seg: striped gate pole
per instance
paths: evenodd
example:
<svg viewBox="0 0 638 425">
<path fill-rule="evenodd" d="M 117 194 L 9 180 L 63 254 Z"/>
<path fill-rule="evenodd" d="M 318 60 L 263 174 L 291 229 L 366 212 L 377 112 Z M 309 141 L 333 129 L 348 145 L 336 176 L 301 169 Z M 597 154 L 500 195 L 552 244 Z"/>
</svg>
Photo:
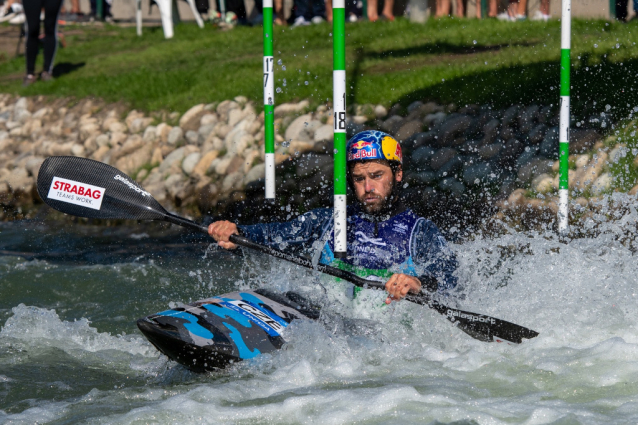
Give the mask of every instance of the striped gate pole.
<svg viewBox="0 0 638 425">
<path fill-rule="evenodd" d="M 346 208 L 347 204 L 346 197 L 347 184 L 346 179 L 346 88 L 345 53 L 345 0 L 333 0 L 333 99 L 334 121 L 334 194 L 334 252 L 335 258 L 343 258 L 347 256 L 347 237 Z"/>
<path fill-rule="evenodd" d="M 264 0 L 263 5 L 263 41 L 264 45 L 263 62 L 264 90 L 264 116 L 265 158 L 265 196 L 267 200 L 274 200 L 275 196 L 275 176 L 274 131 L 274 75 L 273 36 L 273 0 Z"/>
<path fill-rule="evenodd" d="M 570 55 L 571 33 L 571 0 L 562 0 L 561 36 L 560 89 L 559 160 L 559 198 L 558 227 L 559 233 L 565 233 L 568 228 L 568 175 L 569 167 L 568 163 L 569 151 L 570 107 Z"/>
</svg>

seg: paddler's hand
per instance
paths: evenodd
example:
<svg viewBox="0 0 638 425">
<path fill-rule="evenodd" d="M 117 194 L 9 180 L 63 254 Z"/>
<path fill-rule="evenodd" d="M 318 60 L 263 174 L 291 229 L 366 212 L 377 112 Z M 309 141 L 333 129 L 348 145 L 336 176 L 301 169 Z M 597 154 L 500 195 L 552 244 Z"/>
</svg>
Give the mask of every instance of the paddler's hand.
<svg viewBox="0 0 638 425">
<path fill-rule="evenodd" d="M 234 234 L 239 234 L 237 226 L 233 223 L 228 221 L 216 221 L 209 225 L 208 230 L 209 235 L 217 241 L 219 246 L 225 249 L 233 249 L 237 248 L 237 245 L 229 241 L 230 236 Z"/>
<path fill-rule="evenodd" d="M 421 282 L 416 277 L 403 274 L 393 274 L 386 284 L 385 288 L 389 295 L 385 301 L 386 304 L 390 304 L 393 301 L 398 301 L 405 297 L 409 292 L 418 293 L 421 291 Z"/>
</svg>

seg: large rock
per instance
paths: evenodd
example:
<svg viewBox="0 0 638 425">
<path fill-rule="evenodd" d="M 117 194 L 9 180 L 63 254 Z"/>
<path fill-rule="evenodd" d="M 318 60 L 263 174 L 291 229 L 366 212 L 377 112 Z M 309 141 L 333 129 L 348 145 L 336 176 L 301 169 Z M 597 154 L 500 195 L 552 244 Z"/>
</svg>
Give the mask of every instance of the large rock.
<svg viewBox="0 0 638 425">
<path fill-rule="evenodd" d="M 576 129 L 571 131 L 570 132 L 570 153 L 575 153 L 584 152 L 591 149 L 597 141 L 602 140 L 602 136 L 595 130 L 589 129 Z"/>
<path fill-rule="evenodd" d="M 524 144 L 515 138 L 508 140 L 500 154 L 500 158 L 499 161 L 502 166 L 507 166 L 514 165 L 516 161 L 525 148 Z"/>
<path fill-rule="evenodd" d="M 117 160 L 115 167 L 130 175 L 139 170 L 143 166 L 150 163 L 154 148 L 154 145 L 150 144 L 146 144 L 139 149 Z"/>
<path fill-rule="evenodd" d="M 191 175 L 201 158 L 201 154 L 198 152 L 194 152 L 185 157 L 182 163 L 182 168 L 183 172 L 187 175 Z"/>
<path fill-rule="evenodd" d="M 129 136 L 122 146 L 114 151 L 112 155 L 112 159 L 114 160 L 126 155 L 137 150 L 141 147 L 145 145 L 146 143 L 140 135 L 135 134 L 130 136 Z"/>
<path fill-rule="evenodd" d="M 322 125 L 322 126 L 316 129 L 314 135 L 314 141 L 317 142 L 332 141 L 334 136 L 334 130 L 332 126 L 330 125 Z"/>
<path fill-rule="evenodd" d="M 237 171 L 226 176 L 222 183 L 222 192 L 229 192 L 232 190 L 241 190 L 243 187 L 243 182 L 244 176 L 242 172 Z"/>
<path fill-rule="evenodd" d="M 160 173 L 163 174 L 167 171 L 171 169 L 173 166 L 181 164 L 184 158 L 186 153 L 186 147 L 182 147 L 175 150 L 169 154 L 165 157 L 162 163 L 158 168 Z"/>
<path fill-rule="evenodd" d="M 32 192 L 34 184 L 34 178 L 29 176 L 27 170 L 23 168 L 16 168 L 11 171 L 11 173 L 1 179 L 7 183 L 13 193 L 24 193 L 28 194 Z"/>
<path fill-rule="evenodd" d="M 441 179 L 452 176 L 458 176 L 463 166 L 463 160 L 459 156 L 455 156 L 447 162 L 437 170 L 437 178 Z"/>
<path fill-rule="evenodd" d="M 586 165 L 577 169 L 574 179 L 573 187 L 580 190 L 583 190 L 592 185 L 602 174 L 602 172 L 608 159 L 608 153 L 599 150 L 589 162 L 588 160 Z M 585 159 L 589 159 L 588 154 Z"/>
<path fill-rule="evenodd" d="M 431 129 L 441 124 L 445 119 L 447 115 L 443 112 L 441 111 L 439 112 L 438 112 L 426 115 L 423 121 L 424 125 L 430 128 Z"/>
<path fill-rule="evenodd" d="M 197 132 L 192 130 L 188 130 L 185 135 L 185 138 L 188 144 L 194 145 L 198 145 L 200 141 L 201 135 Z"/>
<path fill-rule="evenodd" d="M 433 170 L 437 170 L 457 155 L 457 150 L 450 148 L 442 148 L 435 153 L 432 157 L 430 162 L 430 166 Z"/>
<path fill-rule="evenodd" d="M 199 104 L 192 107 L 180 118 L 179 122 L 179 126 L 186 131 L 191 130 L 195 130 L 199 128 L 199 124 L 201 117 L 207 112 L 204 110 L 205 104 Z"/>
<path fill-rule="evenodd" d="M 492 119 L 486 123 L 483 127 L 483 131 L 484 137 L 483 135 L 482 143 L 485 145 L 494 143 L 497 139 L 499 135 L 500 129 L 500 121 L 497 119 Z"/>
<path fill-rule="evenodd" d="M 406 176 L 406 180 L 408 183 L 422 186 L 426 186 L 435 183 L 437 180 L 437 174 L 433 171 L 422 171 L 420 172 L 411 173 Z"/>
<path fill-rule="evenodd" d="M 265 164 L 261 163 L 256 165 L 248 172 L 244 178 L 244 185 L 248 186 L 247 185 L 260 179 L 265 178 Z"/>
<path fill-rule="evenodd" d="M 309 101 L 305 100 L 298 103 L 286 103 L 275 106 L 274 113 L 276 118 L 282 117 L 288 115 L 292 115 L 297 114 L 302 112 L 309 107 Z"/>
<path fill-rule="evenodd" d="M 430 162 L 432 158 L 436 152 L 436 150 L 428 146 L 422 146 L 414 151 L 411 156 L 410 161 L 411 168 L 418 170 L 424 170 L 430 168 Z"/>
<path fill-rule="evenodd" d="M 28 159 L 25 163 L 24 169 L 25 168 L 28 172 L 28 173 L 36 179 L 38 175 L 40 167 L 44 161 L 46 159 L 45 158 L 37 156 L 32 156 L 28 158 Z"/>
<path fill-rule="evenodd" d="M 432 146 L 436 138 L 436 131 L 428 131 L 414 134 L 410 137 L 405 140 L 402 144 L 402 148 L 404 149 L 405 153 L 412 152 L 413 150 L 423 146 Z"/>
<path fill-rule="evenodd" d="M 167 143 L 172 146 L 175 146 L 184 141 L 184 136 L 183 129 L 180 127 L 175 127 L 171 128 L 168 134 L 167 139 Z"/>
<path fill-rule="evenodd" d="M 399 129 L 395 134 L 395 136 L 399 141 L 403 141 L 407 139 L 417 133 L 421 132 L 423 126 L 421 122 L 417 120 L 408 121 L 403 123 Z"/>
<path fill-rule="evenodd" d="M 307 115 L 302 115 L 293 120 L 286 130 L 285 133 L 285 140 L 302 140 L 300 134 L 312 120 L 312 114 L 305 114 Z"/>
<path fill-rule="evenodd" d="M 192 174 L 201 176 L 205 175 L 211 164 L 219 155 L 219 151 L 214 150 L 206 153 L 201 158 L 192 171 Z"/>
<path fill-rule="evenodd" d="M 531 105 L 521 111 L 519 115 L 518 122 L 521 133 L 528 133 L 534 127 L 538 120 L 539 111 L 539 107 L 536 105 Z"/>
<path fill-rule="evenodd" d="M 393 115 L 381 124 L 381 129 L 388 133 L 393 134 L 401 127 L 404 121 L 404 118 L 398 115 Z"/>
<path fill-rule="evenodd" d="M 552 127 L 547 130 L 544 137 L 543 141 L 540 145 L 540 149 L 539 154 L 551 159 L 558 159 L 559 153 L 559 127 Z"/>
<path fill-rule="evenodd" d="M 160 123 L 156 128 L 156 136 L 158 140 L 162 143 L 167 143 L 169 134 L 172 129 L 173 128 L 165 123 Z"/>
<path fill-rule="evenodd" d="M 530 131 L 527 137 L 529 145 L 538 145 L 543 141 L 548 128 L 545 124 L 538 124 Z"/>
<path fill-rule="evenodd" d="M 483 146 L 478 149 L 478 153 L 481 158 L 485 160 L 492 158 L 499 154 L 504 147 L 502 143 L 496 143 L 484 146 Z"/>
<path fill-rule="evenodd" d="M 443 122 L 439 128 L 438 134 L 437 145 L 441 147 L 450 146 L 456 146 L 465 142 L 465 139 L 462 137 L 472 122 L 472 118 L 466 115 L 458 114 L 460 115 L 451 115 Z"/>
<path fill-rule="evenodd" d="M 157 141 L 158 139 L 157 131 L 157 127 L 153 126 L 148 126 L 144 131 L 142 138 L 146 143 L 153 143 Z"/>
<path fill-rule="evenodd" d="M 613 181 L 613 176 L 609 173 L 604 173 L 593 183 L 591 187 L 591 191 L 593 195 L 598 196 L 611 189 Z"/>
<path fill-rule="evenodd" d="M 551 172 L 552 164 L 553 161 L 549 160 L 546 158 L 537 158 L 520 167 L 517 174 L 517 178 L 519 182 L 526 183 L 530 181 L 533 177 L 542 174 Z"/>
<path fill-rule="evenodd" d="M 501 121 L 503 127 L 508 127 L 516 123 L 516 120 L 519 114 L 520 108 L 521 107 L 517 105 L 513 105 L 504 112 L 503 117 Z"/>
<path fill-rule="evenodd" d="M 483 162 L 481 163 L 473 164 L 466 167 L 463 173 L 463 180 L 468 186 L 477 185 L 484 185 L 495 181 L 496 177 L 491 164 L 487 162 Z"/>
<path fill-rule="evenodd" d="M 452 177 L 442 179 L 439 183 L 439 188 L 442 190 L 447 191 L 454 195 L 457 198 L 464 194 L 465 190 L 465 187 L 462 182 L 458 181 L 456 178 Z"/>
<path fill-rule="evenodd" d="M 297 161 L 296 170 L 295 174 L 298 179 L 303 179 L 307 177 L 312 175 L 321 169 L 325 168 L 327 166 L 332 165 L 333 159 L 331 155 L 308 154 L 304 156 Z"/>
</svg>

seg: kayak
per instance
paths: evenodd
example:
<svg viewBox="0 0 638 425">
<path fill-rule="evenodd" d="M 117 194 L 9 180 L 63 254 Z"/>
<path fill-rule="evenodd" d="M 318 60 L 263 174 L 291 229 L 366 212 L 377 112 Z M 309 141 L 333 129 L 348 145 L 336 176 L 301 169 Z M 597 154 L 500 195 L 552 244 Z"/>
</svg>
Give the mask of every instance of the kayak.
<svg viewBox="0 0 638 425">
<path fill-rule="evenodd" d="M 279 294 L 269 290 L 257 289 L 227 293 L 147 316 L 137 321 L 137 326 L 147 339 L 163 354 L 195 372 L 204 372 L 222 369 L 235 362 L 253 358 L 261 354 L 271 352 L 281 348 L 285 342 L 282 334 L 285 328 L 294 320 L 300 319 L 313 320 L 319 318 L 319 310 L 313 307 L 301 296 L 293 292 Z"/>
</svg>

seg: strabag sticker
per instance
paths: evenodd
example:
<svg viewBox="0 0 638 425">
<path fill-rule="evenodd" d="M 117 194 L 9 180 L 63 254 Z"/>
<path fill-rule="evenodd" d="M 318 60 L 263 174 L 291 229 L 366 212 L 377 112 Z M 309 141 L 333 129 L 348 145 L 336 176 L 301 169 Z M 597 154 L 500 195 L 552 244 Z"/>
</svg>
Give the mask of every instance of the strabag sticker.
<svg viewBox="0 0 638 425">
<path fill-rule="evenodd" d="M 80 182 L 54 177 L 51 184 L 47 198 L 69 203 L 96 210 L 100 210 L 105 190 L 104 188 L 95 186 Z"/>
</svg>

